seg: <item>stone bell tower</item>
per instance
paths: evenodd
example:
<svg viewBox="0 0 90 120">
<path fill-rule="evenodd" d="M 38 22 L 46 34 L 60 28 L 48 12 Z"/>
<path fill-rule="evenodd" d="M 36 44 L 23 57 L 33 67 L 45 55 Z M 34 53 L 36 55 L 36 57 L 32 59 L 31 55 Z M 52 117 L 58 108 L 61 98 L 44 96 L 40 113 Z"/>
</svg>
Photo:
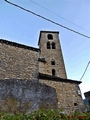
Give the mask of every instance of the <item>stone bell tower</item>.
<svg viewBox="0 0 90 120">
<path fill-rule="evenodd" d="M 39 71 L 40 73 L 47 74 L 53 76 L 64 78 L 66 79 L 67 77 L 65 67 L 63 58 L 62 53 L 62 52 L 59 39 L 59 32 L 53 31 L 40 31 L 39 41 L 38 43 L 40 51 L 39 54 Z"/>
</svg>

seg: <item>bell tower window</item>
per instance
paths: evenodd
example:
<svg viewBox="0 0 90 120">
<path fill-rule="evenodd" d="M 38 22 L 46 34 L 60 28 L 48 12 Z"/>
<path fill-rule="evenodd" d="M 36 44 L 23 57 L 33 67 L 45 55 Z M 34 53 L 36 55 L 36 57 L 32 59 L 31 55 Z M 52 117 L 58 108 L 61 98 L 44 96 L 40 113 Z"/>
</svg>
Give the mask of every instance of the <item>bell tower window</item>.
<svg viewBox="0 0 90 120">
<path fill-rule="evenodd" d="M 53 40 L 53 35 L 52 34 L 48 34 L 47 37 L 49 40 Z"/>
<path fill-rule="evenodd" d="M 55 60 L 51 61 L 51 65 L 55 65 L 55 61 L 53 61 Z"/>
<path fill-rule="evenodd" d="M 56 47 L 54 42 L 52 42 L 52 49 L 55 49 Z"/>
<path fill-rule="evenodd" d="M 50 49 L 50 42 L 47 42 L 47 49 Z"/>
<path fill-rule="evenodd" d="M 55 76 L 55 69 L 52 69 L 52 75 Z"/>
</svg>

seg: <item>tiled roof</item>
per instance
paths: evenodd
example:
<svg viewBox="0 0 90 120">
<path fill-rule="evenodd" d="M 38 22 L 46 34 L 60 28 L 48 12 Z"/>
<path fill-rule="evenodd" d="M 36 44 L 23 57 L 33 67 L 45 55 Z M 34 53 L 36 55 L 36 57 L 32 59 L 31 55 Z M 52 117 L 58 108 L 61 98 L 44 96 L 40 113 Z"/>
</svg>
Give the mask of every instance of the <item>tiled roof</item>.
<svg viewBox="0 0 90 120">
<path fill-rule="evenodd" d="M 38 52 L 39 50 L 40 49 L 29 46 L 21 44 L 14 42 L 6 40 L 0 39 L 0 43 L 2 43 L 13 46 L 22 48 L 31 50 L 36 51 Z"/>
<path fill-rule="evenodd" d="M 72 83 L 79 84 L 83 82 L 80 81 L 73 80 L 69 79 L 66 79 L 58 77 L 45 74 L 41 73 L 39 73 L 39 79 L 45 80 L 49 80 L 53 81 L 62 82 Z"/>
</svg>

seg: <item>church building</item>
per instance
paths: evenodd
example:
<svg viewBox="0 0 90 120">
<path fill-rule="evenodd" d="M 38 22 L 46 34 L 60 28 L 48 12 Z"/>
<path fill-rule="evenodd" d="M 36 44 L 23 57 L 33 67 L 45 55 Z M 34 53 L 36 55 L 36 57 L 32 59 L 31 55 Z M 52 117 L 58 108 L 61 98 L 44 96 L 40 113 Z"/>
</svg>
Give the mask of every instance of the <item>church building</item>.
<svg viewBox="0 0 90 120">
<path fill-rule="evenodd" d="M 65 68 L 65 66 L 62 51 L 60 43 L 59 34 L 59 32 L 55 31 L 40 31 L 39 39 L 38 44 L 39 48 L 36 48 L 24 45 L 10 41 L 6 40 L 0 39 L 0 79 L 24 79 L 38 81 L 52 87 L 56 89 L 58 106 L 59 109 L 63 109 L 66 113 L 69 113 L 75 111 L 75 110 L 82 111 L 84 110 L 84 106 L 81 93 L 79 86 L 79 85 L 81 82 L 82 81 L 72 80 L 68 79 L 67 76 Z"/>
</svg>

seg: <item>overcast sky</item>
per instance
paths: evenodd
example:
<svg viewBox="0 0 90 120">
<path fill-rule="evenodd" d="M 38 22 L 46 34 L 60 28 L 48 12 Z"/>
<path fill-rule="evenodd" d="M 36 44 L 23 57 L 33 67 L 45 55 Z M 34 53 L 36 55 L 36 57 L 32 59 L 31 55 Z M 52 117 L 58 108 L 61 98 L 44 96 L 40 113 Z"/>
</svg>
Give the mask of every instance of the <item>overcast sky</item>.
<svg viewBox="0 0 90 120">
<path fill-rule="evenodd" d="M 22 44 L 24 44 L 29 46 L 38 47 L 37 45 L 40 31 L 42 30 L 51 31 L 59 31 L 59 35 L 65 64 L 66 68 L 67 76 L 69 79 L 76 80 L 80 80 L 81 77 L 87 65 L 90 60 L 90 39 L 87 38 L 72 32 L 59 26 L 49 22 L 30 13 L 24 11 L 7 3 L 3 0 L 0 0 L 0 39 L 4 39 Z M 79 32 L 88 36 L 90 36 L 90 0 L 9 0 L 9 1 L 19 5 L 36 13 L 56 22 L 62 25 Z M 90 91 L 90 86 L 89 88 L 90 82 L 90 64 L 85 75 L 82 80 L 82 84 L 80 86 L 82 94 L 82 96 L 84 92 Z"/>
</svg>

